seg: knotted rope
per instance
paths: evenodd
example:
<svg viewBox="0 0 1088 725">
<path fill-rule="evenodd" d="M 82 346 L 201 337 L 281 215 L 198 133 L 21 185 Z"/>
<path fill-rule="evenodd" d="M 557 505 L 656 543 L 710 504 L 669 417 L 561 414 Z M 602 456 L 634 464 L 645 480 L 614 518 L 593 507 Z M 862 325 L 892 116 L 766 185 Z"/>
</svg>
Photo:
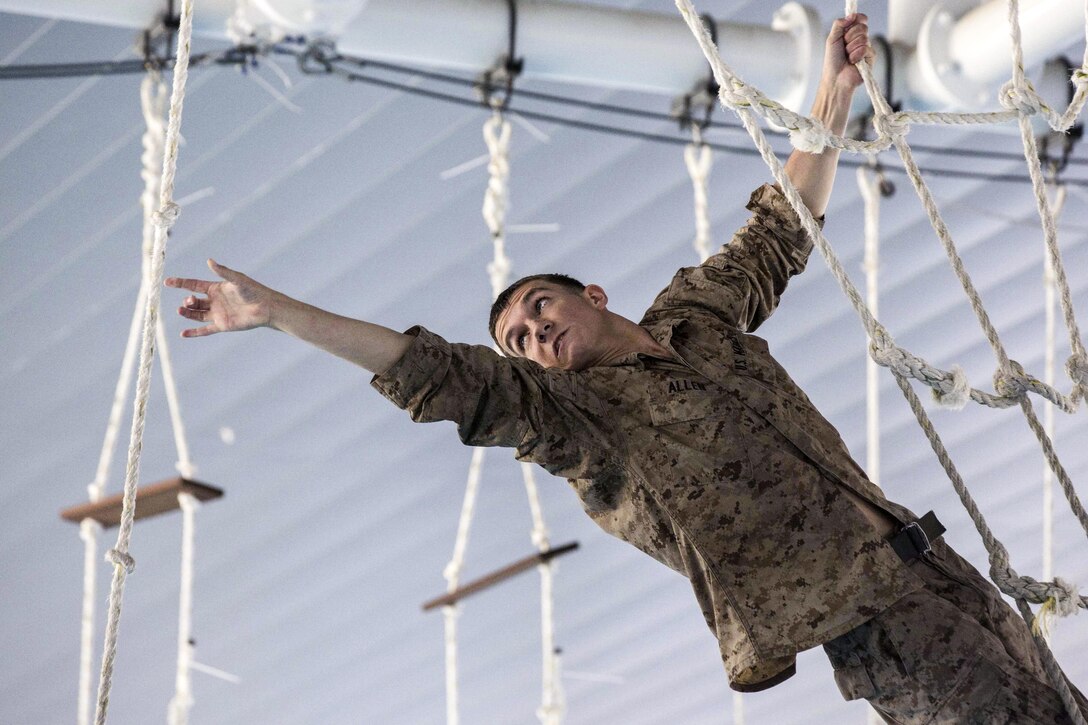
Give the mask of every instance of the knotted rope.
<svg viewBox="0 0 1088 725">
<path fill-rule="evenodd" d="M 483 136 L 489 152 L 488 171 L 489 177 L 483 203 L 482 214 L 493 242 L 493 257 L 487 266 L 493 301 L 510 284 L 511 262 L 505 251 L 505 221 L 508 202 L 509 154 L 511 126 L 497 106 L 483 126 Z M 543 661 L 542 700 L 536 715 L 544 725 L 559 725 L 565 706 L 559 674 L 559 659 L 554 642 L 554 599 L 553 595 L 554 561 L 549 561 L 538 566 L 541 578 L 541 626 Z M 452 557 L 444 570 L 448 593 L 455 592 L 459 583 L 475 510 L 481 473 L 486 449 L 477 446 L 473 451 Z M 460 612 L 459 604 L 443 606 L 446 677 L 446 712 L 448 725 L 459 724 L 459 707 L 457 661 L 457 622 Z M 548 535 L 531 464 L 520 463 L 532 519 L 531 541 L 541 552 L 549 549 Z"/>
<path fill-rule="evenodd" d="M 684 158 L 693 186 L 695 225 L 694 248 L 701 262 L 707 259 L 712 253 L 710 241 L 710 226 L 708 208 L 708 179 L 713 163 L 712 151 L 709 146 L 702 142 L 701 133 L 698 124 L 692 123 L 693 142 L 685 147 Z"/>
<path fill-rule="evenodd" d="M 121 520 L 116 545 L 107 554 L 107 559 L 115 564 L 109 599 L 109 607 L 95 721 L 97 725 L 104 725 L 108 709 L 125 581 L 135 563 L 128 551 L 132 531 L 142 438 L 150 385 L 150 375 L 154 354 L 153 338 L 157 319 L 168 230 L 176 219 L 178 206 L 172 201 L 185 86 L 188 70 L 192 30 L 192 0 L 184 0 L 182 4 L 178 44 L 165 145 L 165 155 L 160 185 L 159 210 L 153 217 L 155 235 L 150 267 L 139 359 L 134 410 L 128 453 Z"/>
<path fill-rule="evenodd" d="M 1074 377 L 1074 391 L 1068 399 L 1051 395 L 1057 392 L 1027 375 L 1008 358 L 956 251 L 948 230 L 904 140 L 905 128 L 894 123 L 906 120 L 918 122 L 983 122 L 980 114 L 961 114 L 946 120 L 931 113 L 925 121 L 910 113 L 894 114 L 877 86 L 866 60 L 857 65 L 872 103 L 878 140 L 865 147 L 847 143 L 799 117 L 788 119 L 758 92 L 742 83 L 723 61 L 689 0 L 676 0 L 677 6 L 707 58 L 722 89 L 720 100 L 738 115 L 782 191 L 858 313 L 869 336 L 874 359 L 890 366 L 910 405 L 986 545 L 991 564 L 991 576 L 1001 589 L 1015 597 L 1025 619 L 1030 625 L 1034 618 L 1027 603 L 1053 601 L 1052 610 L 1075 611 L 1077 607 L 1088 607 L 1088 598 L 1077 595 L 1069 587 L 1018 576 L 1008 563 L 1007 551 L 993 536 L 963 484 L 906 376 L 917 377 L 959 402 L 967 388 L 964 376 L 933 370 L 917 357 L 894 346 L 890 336 L 868 309 L 785 172 L 755 120 L 756 114 L 792 129 L 805 139 L 802 145 L 811 150 L 829 145 L 851 151 L 876 151 L 885 141 L 894 145 L 957 274 L 999 363 L 995 384 L 998 395 L 1018 402 L 1081 525 L 1088 534 L 1088 518 L 1025 394 L 1029 390 L 1043 395 L 1065 409 L 1074 409 L 1084 390 L 1082 376 L 1086 360 L 1076 327 L 1068 314 L 1074 361 L 1066 365 Z M 1072 718 L 1078 723 L 1085 722 L 1045 641 L 1035 637 L 1045 665 Z M 1083 68 L 1074 78 L 1078 92 L 1068 112 L 1074 119 L 1083 104 L 1084 75 L 1088 72 L 1088 50 Z M 1017 0 L 1010 0 L 1010 19 L 1015 59 L 1020 59 Z M 992 121 L 1024 118 L 1019 109 L 989 115 Z M 1059 258 L 1056 245 L 1047 244 L 1061 286 L 1065 278 L 1057 273 Z M 1048 212 L 1045 195 L 1039 205 L 1045 229 Z M 845 14 L 856 13 L 856 0 L 847 0 Z M 1026 85 L 1014 71 L 1013 85 L 1020 90 Z M 970 398 L 983 397 L 970 390 Z"/>
</svg>

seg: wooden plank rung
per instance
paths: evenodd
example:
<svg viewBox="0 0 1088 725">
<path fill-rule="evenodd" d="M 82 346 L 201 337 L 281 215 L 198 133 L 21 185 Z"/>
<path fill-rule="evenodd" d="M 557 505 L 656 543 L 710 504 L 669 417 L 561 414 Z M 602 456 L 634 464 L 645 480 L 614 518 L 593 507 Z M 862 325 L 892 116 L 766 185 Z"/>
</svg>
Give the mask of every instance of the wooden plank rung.
<svg viewBox="0 0 1088 725">
<path fill-rule="evenodd" d="M 575 541 L 539 552 L 524 558 L 462 586 L 453 591 L 424 603 L 421 608 L 426 611 L 443 606 L 452 605 L 472 594 L 480 592 L 533 567 L 545 563 L 554 558 L 572 552 L 578 548 L 579 544 Z"/>
<path fill-rule="evenodd" d="M 181 493 L 188 493 L 201 502 L 224 496 L 222 490 L 207 484 L 180 477 L 176 477 L 138 487 L 136 495 L 135 519 L 147 518 L 181 508 L 177 497 Z M 59 513 L 63 519 L 77 523 L 87 518 L 96 519 L 103 527 L 108 528 L 119 525 L 122 513 L 123 492 L 94 502 L 87 502 L 63 510 Z"/>
</svg>

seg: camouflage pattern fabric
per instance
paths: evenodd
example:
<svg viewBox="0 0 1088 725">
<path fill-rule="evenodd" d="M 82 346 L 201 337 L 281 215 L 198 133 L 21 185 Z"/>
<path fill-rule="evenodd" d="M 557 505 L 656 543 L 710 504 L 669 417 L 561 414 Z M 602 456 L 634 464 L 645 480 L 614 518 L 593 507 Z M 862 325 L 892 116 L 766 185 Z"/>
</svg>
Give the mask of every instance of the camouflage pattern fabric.
<svg viewBox="0 0 1088 725">
<path fill-rule="evenodd" d="M 1058 693 L 1051 686 L 1024 620 L 1002 600 L 997 590 L 971 566 L 940 542 L 932 555 L 913 560 L 909 568 L 925 582 L 925 588 L 911 593 L 870 621 L 823 645 L 835 671 L 835 679 L 845 699 L 866 698 L 882 717 L 889 723 L 969 723 L 981 725 L 1060 724 L 1071 722 Z M 1088 713 L 1084 697 L 1070 685 L 1083 710 Z"/>
<path fill-rule="evenodd" d="M 745 691 L 765 689 L 793 675 L 796 653 L 844 635 L 923 587 L 923 580 L 905 565 L 845 494 L 848 490 L 902 523 L 916 518 L 909 510 L 888 501 L 851 458 L 838 433 L 771 356 L 765 341 L 751 334 L 774 310 L 789 278 L 803 270 L 812 247 L 791 208 L 777 189 L 766 184 L 751 195 L 751 219 L 722 250 L 698 267 L 680 269 L 639 322 L 673 357 L 667 360 L 640 354 L 578 372 L 546 369 L 528 360 L 503 358 L 487 347 L 450 343 L 420 327 L 407 331 L 416 338 L 402 359 L 372 383 L 384 395 L 420 422 L 452 420 L 464 444 L 515 447 L 518 456 L 570 481 L 589 516 L 605 531 L 626 541 L 688 578 L 719 648 L 732 688 Z"/>
</svg>

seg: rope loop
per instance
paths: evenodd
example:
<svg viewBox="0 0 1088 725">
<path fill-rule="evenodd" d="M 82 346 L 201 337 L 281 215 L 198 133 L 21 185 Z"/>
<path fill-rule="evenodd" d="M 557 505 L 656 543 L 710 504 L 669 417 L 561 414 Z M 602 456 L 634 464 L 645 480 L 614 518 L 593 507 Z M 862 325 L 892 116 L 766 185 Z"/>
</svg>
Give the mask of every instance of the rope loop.
<svg viewBox="0 0 1088 725">
<path fill-rule="evenodd" d="M 106 552 L 105 557 L 106 561 L 124 569 L 129 574 L 133 574 L 136 563 L 132 556 L 126 552 L 122 552 L 112 547 Z"/>
<path fill-rule="evenodd" d="M 1003 85 L 999 92 L 999 103 L 1008 110 L 1015 111 L 1025 115 L 1035 115 L 1040 113 L 1048 107 L 1032 86 L 1029 81 L 1019 85 L 1015 80 L 1010 80 Z"/>
<path fill-rule="evenodd" d="M 175 224 L 180 214 L 180 207 L 172 201 L 170 201 L 152 214 L 151 220 L 153 225 L 164 230 L 169 231 Z"/>
</svg>

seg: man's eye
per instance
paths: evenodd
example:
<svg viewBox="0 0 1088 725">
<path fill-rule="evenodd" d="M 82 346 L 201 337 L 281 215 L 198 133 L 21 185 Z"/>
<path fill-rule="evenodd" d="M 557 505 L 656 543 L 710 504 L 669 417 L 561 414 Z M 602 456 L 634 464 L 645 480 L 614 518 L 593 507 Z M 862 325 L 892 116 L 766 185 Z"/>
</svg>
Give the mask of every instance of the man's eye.
<svg viewBox="0 0 1088 725">
<path fill-rule="evenodd" d="M 519 351 L 524 352 L 524 344 L 526 336 L 527 335 L 523 334 L 518 337 L 516 341 L 516 345 Z"/>
<path fill-rule="evenodd" d="M 538 314 L 545 303 L 548 299 L 547 297 L 541 297 L 536 300 L 535 306 L 536 310 Z"/>
</svg>

